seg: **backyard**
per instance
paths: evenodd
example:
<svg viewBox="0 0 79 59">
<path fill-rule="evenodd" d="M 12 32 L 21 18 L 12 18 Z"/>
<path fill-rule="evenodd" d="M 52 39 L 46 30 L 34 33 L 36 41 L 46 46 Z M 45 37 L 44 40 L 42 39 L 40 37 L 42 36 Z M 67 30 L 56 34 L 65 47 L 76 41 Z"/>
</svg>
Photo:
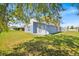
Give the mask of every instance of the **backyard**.
<svg viewBox="0 0 79 59">
<path fill-rule="evenodd" d="M 28 33 L 26 33 L 22 31 L 10 31 L 8 32 L 4 32 L 0 33 L 0 55 L 16 55 L 14 56 L 19 55 L 23 56 L 22 55 L 24 56 L 27 55 L 32 56 L 32 55 L 36 56 L 40 56 L 40 55 L 45 56 L 58 55 L 56 56 L 62 55 L 66 55 L 64 56 L 68 55 L 72 55 L 70 56 L 74 55 L 77 56 L 75 55 L 79 55 L 79 32 L 64 32 L 55 34 L 51 34 L 42 36 L 38 36 Z"/>
</svg>

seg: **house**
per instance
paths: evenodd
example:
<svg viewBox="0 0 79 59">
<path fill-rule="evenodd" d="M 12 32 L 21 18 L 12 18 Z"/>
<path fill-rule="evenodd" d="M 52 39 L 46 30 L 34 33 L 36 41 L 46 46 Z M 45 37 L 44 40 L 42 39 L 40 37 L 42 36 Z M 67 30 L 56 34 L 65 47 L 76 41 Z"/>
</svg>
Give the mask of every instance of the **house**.
<svg viewBox="0 0 79 59">
<path fill-rule="evenodd" d="M 64 27 L 62 27 L 61 30 L 62 32 L 71 31 L 79 32 L 79 27 L 70 28 Z"/>
<path fill-rule="evenodd" d="M 21 22 L 19 22 L 16 24 L 13 23 L 9 24 L 9 25 L 10 30 L 17 30 L 22 29 L 23 31 L 31 33 L 36 34 L 44 35 L 58 32 L 58 31 L 57 27 L 52 24 L 48 24 L 44 22 L 43 21 L 40 25 L 39 22 L 35 19 L 31 19 L 29 24 L 27 25 Z"/>
<path fill-rule="evenodd" d="M 16 31 L 20 30 L 24 31 L 24 26 L 25 24 L 21 21 L 17 21 L 16 23 L 12 22 L 9 22 L 8 25 L 9 29 L 12 30 L 18 30 Z"/>
<path fill-rule="evenodd" d="M 19 27 L 13 26 L 8 28 L 11 30 L 17 30 L 18 31 L 19 30 L 24 31 L 24 27 Z"/>
<path fill-rule="evenodd" d="M 48 24 L 44 22 L 43 21 L 40 25 L 39 22 L 37 20 L 33 19 L 31 19 L 30 24 L 29 24 L 23 28 L 26 29 L 23 31 L 32 33 L 37 34 L 44 35 L 54 33 L 59 32 L 57 27 L 52 24 Z"/>
</svg>

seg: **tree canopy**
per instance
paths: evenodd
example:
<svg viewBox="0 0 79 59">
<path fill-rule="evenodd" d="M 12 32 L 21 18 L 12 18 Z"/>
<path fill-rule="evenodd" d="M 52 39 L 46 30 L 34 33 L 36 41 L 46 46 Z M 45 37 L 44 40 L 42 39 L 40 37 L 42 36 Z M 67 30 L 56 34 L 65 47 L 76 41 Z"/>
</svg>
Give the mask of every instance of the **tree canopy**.
<svg viewBox="0 0 79 59">
<path fill-rule="evenodd" d="M 14 22 L 14 18 L 17 18 L 15 19 L 20 20 L 26 23 L 27 24 L 28 24 L 31 18 L 36 18 L 36 20 L 38 20 L 40 22 L 44 21 L 49 24 L 50 23 L 51 23 L 58 27 L 59 25 L 60 27 L 60 19 L 62 18 L 60 14 L 60 12 L 64 10 L 64 6 L 63 8 L 62 4 L 56 3 L 19 3 L 13 4 L 14 3 L 10 4 L 0 4 L 0 16 L 1 14 L 0 19 L 0 28 L 3 32 L 5 30 L 2 30 L 6 28 L 7 31 L 8 27 L 8 22 L 10 21 Z"/>
</svg>

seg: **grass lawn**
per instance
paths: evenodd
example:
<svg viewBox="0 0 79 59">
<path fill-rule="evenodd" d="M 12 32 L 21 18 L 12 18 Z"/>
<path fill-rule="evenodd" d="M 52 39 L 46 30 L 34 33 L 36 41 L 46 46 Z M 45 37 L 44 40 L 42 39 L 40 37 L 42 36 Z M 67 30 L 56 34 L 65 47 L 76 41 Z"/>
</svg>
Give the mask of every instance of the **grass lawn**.
<svg viewBox="0 0 79 59">
<path fill-rule="evenodd" d="M 61 56 L 65 55 L 63 56 L 75 56 L 73 55 L 77 56 L 78 55 L 79 57 L 79 32 L 64 32 L 55 34 L 51 34 L 42 36 L 38 36 L 28 33 L 27 33 L 20 31 L 12 31 L 8 32 L 2 32 L 0 35 L 0 48 L 1 52 L 0 50 L 0 55 L 13 55 L 11 56 L 16 55 L 14 56 L 18 55 L 22 56 L 23 54 L 23 56 L 27 55 L 27 56 L 31 55 L 38 56 L 42 55 L 43 57 L 43 55 L 46 56 L 50 56 L 54 55 L 57 56 L 55 55 L 60 56 L 61 54 Z M 4 49 L 5 52 L 3 52 Z"/>
<path fill-rule="evenodd" d="M 15 46 L 17 46 L 17 44 L 20 44 L 26 41 L 28 41 L 32 39 L 33 39 L 33 35 L 29 33 L 27 33 L 20 31 L 12 31 L 8 32 L 2 32 L 0 35 L 0 50 L 5 50 L 13 48 Z"/>
<path fill-rule="evenodd" d="M 71 36 L 79 37 L 79 32 L 70 31 L 68 32 L 63 32 L 58 34 L 61 34 Z"/>
</svg>

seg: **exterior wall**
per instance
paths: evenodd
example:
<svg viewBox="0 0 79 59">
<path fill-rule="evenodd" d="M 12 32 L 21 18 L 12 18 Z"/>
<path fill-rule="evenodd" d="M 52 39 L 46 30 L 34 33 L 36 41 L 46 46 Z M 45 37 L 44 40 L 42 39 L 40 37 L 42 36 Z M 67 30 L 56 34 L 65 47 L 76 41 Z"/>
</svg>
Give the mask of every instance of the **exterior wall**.
<svg viewBox="0 0 79 59">
<path fill-rule="evenodd" d="M 77 31 L 78 33 L 78 29 L 68 29 L 68 31 Z"/>
<path fill-rule="evenodd" d="M 58 32 L 58 30 L 55 26 L 51 25 L 47 25 L 47 31 L 49 31 L 49 33 L 54 33 Z"/>
<path fill-rule="evenodd" d="M 33 33 L 33 25 L 29 25 L 31 24 L 25 26 L 25 30 L 23 31 Z"/>
<path fill-rule="evenodd" d="M 49 34 L 49 32 L 47 30 L 47 26 L 44 24 L 40 24 L 42 25 L 38 25 L 37 28 L 37 34 L 46 35 L 44 34 Z"/>
<path fill-rule="evenodd" d="M 26 24 L 24 28 L 26 29 L 23 31 L 27 32 L 34 33 L 34 29 L 35 27 L 34 26 L 36 25 L 32 25 L 34 24 L 32 23 L 37 21 L 33 19 L 32 18 L 30 22 L 27 26 Z"/>
<path fill-rule="evenodd" d="M 58 30 L 55 26 L 51 25 L 46 25 L 48 24 L 43 23 L 40 25 L 39 26 L 38 22 L 32 19 L 30 22 L 31 23 L 27 25 L 29 26 L 25 26 L 25 32 L 28 32 L 37 34 L 44 35 L 54 33 L 58 32 Z"/>
<path fill-rule="evenodd" d="M 56 27 L 52 25 L 48 25 L 43 23 L 40 25 L 36 22 L 34 22 L 33 27 L 33 33 L 40 34 L 42 35 L 54 33 L 58 32 L 57 28 Z"/>
<path fill-rule="evenodd" d="M 63 32 L 68 31 L 72 31 L 79 32 L 79 29 L 77 28 L 71 29 L 65 28 L 67 27 L 62 27 L 61 30 Z"/>
</svg>

